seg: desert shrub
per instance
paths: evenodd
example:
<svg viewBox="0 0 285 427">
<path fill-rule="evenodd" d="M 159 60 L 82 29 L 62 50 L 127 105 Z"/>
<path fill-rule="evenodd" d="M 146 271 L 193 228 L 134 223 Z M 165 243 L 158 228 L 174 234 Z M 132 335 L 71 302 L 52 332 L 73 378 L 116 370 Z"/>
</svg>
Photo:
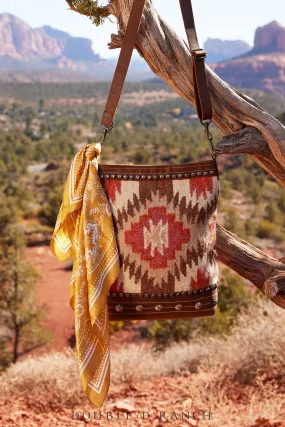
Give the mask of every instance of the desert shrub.
<svg viewBox="0 0 285 427">
<path fill-rule="evenodd" d="M 261 238 L 271 238 L 274 233 L 276 226 L 275 224 L 268 220 L 264 219 L 259 222 L 257 230 L 257 236 Z"/>
<path fill-rule="evenodd" d="M 43 206 L 40 212 L 39 213 L 39 217 L 45 219 L 49 225 L 54 226 L 57 218 L 63 194 L 62 186 L 59 186 L 54 189 L 53 189 L 48 192 L 46 201 Z"/>
<path fill-rule="evenodd" d="M 0 372 L 5 370 L 10 364 L 12 361 L 12 354 L 8 351 L 6 342 L 2 339 L 0 339 Z"/>
<path fill-rule="evenodd" d="M 275 201 L 270 201 L 270 203 L 266 206 L 265 211 L 265 215 L 264 219 L 265 219 L 276 224 L 280 224 L 282 221 L 282 214 L 279 207 L 278 206 Z"/>
<path fill-rule="evenodd" d="M 123 329 L 124 325 L 124 321 L 111 321 L 109 322 L 110 332 L 113 333 L 114 333 L 122 329 Z"/>
</svg>

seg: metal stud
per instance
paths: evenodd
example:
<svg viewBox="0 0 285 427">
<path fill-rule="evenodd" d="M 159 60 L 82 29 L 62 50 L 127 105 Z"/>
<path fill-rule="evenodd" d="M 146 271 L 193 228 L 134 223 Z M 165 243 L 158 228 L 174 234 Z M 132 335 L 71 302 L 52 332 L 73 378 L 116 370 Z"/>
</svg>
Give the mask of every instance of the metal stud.
<svg viewBox="0 0 285 427">
<path fill-rule="evenodd" d="M 163 179 L 164 177 L 164 175 L 160 175 L 160 179 Z"/>
<path fill-rule="evenodd" d="M 174 179 L 178 176 L 175 174 L 173 174 L 172 177 Z"/>
<path fill-rule="evenodd" d="M 140 175 L 136 175 L 135 177 L 138 181 L 140 179 Z"/>
<path fill-rule="evenodd" d="M 128 175 L 123 175 L 124 180 L 125 179 L 128 179 Z"/>
<path fill-rule="evenodd" d="M 173 297 L 174 295 L 174 293 L 170 293 L 169 296 L 169 297 Z"/>
<path fill-rule="evenodd" d="M 112 293 L 112 296 L 115 297 L 118 295 L 116 293 Z"/>
<path fill-rule="evenodd" d="M 194 172 L 190 174 L 192 175 L 190 176 L 195 177 L 196 175 L 196 173 Z"/>
<path fill-rule="evenodd" d="M 164 308 L 163 307 L 160 303 L 159 305 L 156 305 L 155 308 L 156 311 L 160 311 Z"/>
<path fill-rule="evenodd" d="M 109 178 L 109 174 L 106 174 L 105 177 L 107 180 Z"/>
<path fill-rule="evenodd" d="M 146 179 L 146 175 L 141 175 L 141 179 Z"/>
<path fill-rule="evenodd" d="M 132 295 L 131 293 L 131 297 L 135 298 L 136 296 L 137 295 L 133 293 Z"/>
<path fill-rule="evenodd" d="M 167 179 L 171 178 L 171 176 L 172 175 L 168 174 L 165 176 Z"/>
<path fill-rule="evenodd" d="M 159 176 L 155 175 L 154 174 L 153 179 L 157 179 L 158 177 Z"/>
<path fill-rule="evenodd" d="M 184 178 L 189 178 L 190 175 L 188 173 L 184 175 L 186 177 Z"/>
<path fill-rule="evenodd" d="M 122 177 L 122 175 L 120 174 L 116 177 L 119 179 L 123 178 Z"/>
<path fill-rule="evenodd" d="M 204 172 L 204 176 L 207 176 L 208 174 L 208 172 Z"/>
<path fill-rule="evenodd" d="M 151 180 L 149 179 L 152 179 L 152 177 L 153 176 L 149 175 L 148 174 L 147 179 Z"/>
<path fill-rule="evenodd" d="M 182 296 L 186 296 L 187 294 L 187 292 L 182 292 Z"/>
<path fill-rule="evenodd" d="M 197 176 L 201 176 L 203 174 L 201 172 L 197 172 Z"/>
<path fill-rule="evenodd" d="M 200 310 L 202 306 L 202 303 L 201 302 L 197 302 L 195 305 L 195 309 Z"/>
<path fill-rule="evenodd" d="M 183 176 L 183 174 L 178 174 L 178 178 L 182 178 Z"/>
<path fill-rule="evenodd" d="M 181 304 L 177 304 L 175 307 L 176 310 L 181 311 L 183 309 L 183 305 Z"/>
<path fill-rule="evenodd" d="M 189 290 L 187 294 L 190 295 L 193 293 L 190 291 Z"/>
<path fill-rule="evenodd" d="M 144 296 L 144 297 L 148 298 L 150 295 L 146 293 Z"/>
<path fill-rule="evenodd" d="M 100 174 L 100 178 L 104 178 L 104 175 L 102 174 Z"/>
<path fill-rule="evenodd" d="M 138 305 L 137 304 L 136 309 L 138 312 L 142 312 L 144 308 L 143 307 L 142 305 Z"/>
<path fill-rule="evenodd" d="M 112 180 L 113 179 L 116 177 L 113 173 L 111 176 Z"/>
<path fill-rule="evenodd" d="M 164 294 L 163 296 L 164 298 L 168 297 L 168 294 Z"/>
<path fill-rule="evenodd" d="M 151 294 L 151 298 L 155 298 L 156 295 L 155 294 Z"/>
<path fill-rule="evenodd" d="M 125 296 L 125 298 L 129 298 L 130 296 L 130 294 L 126 293 Z"/>
<path fill-rule="evenodd" d="M 162 297 L 162 294 L 158 294 L 157 297 L 160 298 Z"/>
<path fill-rule="evenodd" d="M 210 171 L 209 173 L 213 175 L 215 172 L 216 171 Z"/>
<path fill-rule="evenodd" d="M 133 175 L 129 175 L 129 178 L 132 179 L 135 177 Z"/>
<path fill-rule="evenodd" d="M 117 305 L 116 304 L 115 309 L 117 312 L 122 312 L 123 310 L 123 306 L 121 305 Z"/>
<path fill-rule="evenodd" d="M 119 293 L 119 297 L 123 297 L 125 295 L 122 293 L 123 292 Z"/>
</svg>

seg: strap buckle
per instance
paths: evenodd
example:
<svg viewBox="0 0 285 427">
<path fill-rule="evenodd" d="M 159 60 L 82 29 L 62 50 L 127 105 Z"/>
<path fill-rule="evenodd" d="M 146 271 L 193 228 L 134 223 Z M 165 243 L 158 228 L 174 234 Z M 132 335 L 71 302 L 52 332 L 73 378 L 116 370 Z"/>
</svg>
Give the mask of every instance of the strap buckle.
<svg viewBox="0 0 285 427">
<path fill-rule="evenodd" d="M 111 126 L 108 126 L 101 124 L 102 129 L 103 127 L 103 132 L 101 137 L 99 138 L 97 142 L 101 142 L 99 143 L 103 144 L 105 140 L 108 133 L 109 132 L 113 129 L 114 125 L 114 124 L 113 122 Z"/>
<path fill-rule="evenodd" d="M 212 151 L 211 155 L 214 160 L 216 161 L 216 153 L 214 152 L 213 137 L 213 136 L 209 130 L 209 125 L 210 127 L 211 120 L 210 119 L 208 120 L 200 120 L 201 124 L 205 127 L 205 132 L 208 140 L 211 146 Z"/>
<path fill-rule="evenodd" d="M 199 48 L 197 49 L 192 49 L 191 52 L 192 56 L 196 59 L 205 59 L 207 55 L 204 49 Z"/>
</svg>

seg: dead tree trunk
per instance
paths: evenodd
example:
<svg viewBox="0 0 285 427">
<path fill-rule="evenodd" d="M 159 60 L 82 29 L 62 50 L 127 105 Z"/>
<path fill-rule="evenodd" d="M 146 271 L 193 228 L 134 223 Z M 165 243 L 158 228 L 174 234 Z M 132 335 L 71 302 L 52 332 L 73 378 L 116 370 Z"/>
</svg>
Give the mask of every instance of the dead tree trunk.
<svg viewBox="0 0 285 427">
<path fill-rule="evenodd" d="M 211 69 L 207 68 L 209 85 L 213 108 L 213 121 L 222 132 L 224 138 L 217 145 L 215 149 L 217 154 L 228 154 L 245 153 L 249 155 L 276 179 L 281 186 L 285 187 L 285 128 L 280 122 L 265 111 L 249 97 L 236 90 L 218 77 Z M 169 25 L 158 15 L 150 0 L 147 1 L 136 44 L 136 49 L 146 61 L 154 73 L 158 75 L 182 97 L 194 106 L 194 96 L 192 76 L 191 56 L 188 47 Z M 285 263 L 271 257 L 218 225 L 216 249 L 220 261 L 235 271 L 241 276 L 249 280 L 274 302 L 281 307 L 285 309 Z M 112 15 L 117 18 L 119 30 L 117 35 L 111 34 L 110 50 L 121 47 L 122 42 L 133 0 L 114 0 L 103 10 L 106 15 Z M 80 11 L 76 8 L 77 0 L 66 0 L 72 10 Z M 87 11 L 86 15 L 91 16 Z"/>
</svg>

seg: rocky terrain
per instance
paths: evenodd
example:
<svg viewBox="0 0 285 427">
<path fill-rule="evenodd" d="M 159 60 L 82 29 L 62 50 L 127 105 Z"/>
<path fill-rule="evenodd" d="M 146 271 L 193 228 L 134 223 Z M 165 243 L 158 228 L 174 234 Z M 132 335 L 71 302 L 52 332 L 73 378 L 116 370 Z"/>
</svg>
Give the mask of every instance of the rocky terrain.
<svg viewBox="0 0 285 427">
<path fill-rule="evenodd" d="M 224 80 L 235 87 L 244 88 L 254 88 L 266 91 L 285 95 L 285 27 L 279 24 L 276 20 L 266 25 L 257 29 L 255 35 L 254 47 L 248 52 L 237 58 L 212 65 L 211 68 Z"/>
<path fill-rule="evenodd" d="M 224 40 L 208 38 L 204 44 L 204 48 L 207 53 L 207 63 L 215 63 L 230 59 L 241 55 L 251 50 L 251 46 L 247 43 L 241 40 Z"/>
<path fill-rule="evenodd" d="M 91 40 L 71 36 L 65 32 L 46 26 L 34 29 L 17 17 L 3 13 L 0 17 L 0 82 L 23 82 L 27 83 L 40 82 L 74 82 L 96 80 L 111 80 L 116 63 L 114 59 L 103 59 L 93 51 Z M 207 62 L 218 75 L 234 87 L 243 88 L 253 88 L 285 95 L 285 28 L 275 20 L 265 26 L 257 28 L 253 49 L 245 41 L 237 40 L 221 40 L 209 38 L 205 43 L 205 49 L 207 53 Z M 153 79 L 153 74 L 145 62 L 133 58 L 127 79 L 135 81 Z"/>
</svg>

